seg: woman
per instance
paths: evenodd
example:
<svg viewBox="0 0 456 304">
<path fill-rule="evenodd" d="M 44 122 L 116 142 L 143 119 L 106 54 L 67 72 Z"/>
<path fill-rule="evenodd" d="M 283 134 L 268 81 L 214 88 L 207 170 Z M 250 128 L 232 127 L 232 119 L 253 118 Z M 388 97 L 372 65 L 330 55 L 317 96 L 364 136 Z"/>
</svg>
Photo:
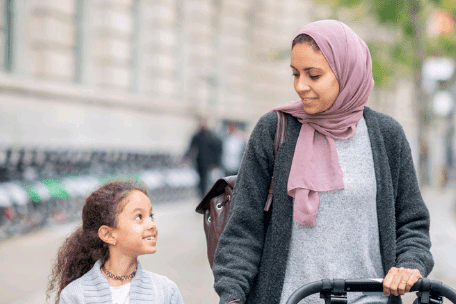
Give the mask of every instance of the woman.
<svg viewBox="0 0 456 304">
<path fill-rule="evenodd" d="M 252 132 L 237 180 L 228 223 L 219 241 L 213 268 L 216 290 L 222 303 L 285 303 L 292 292 L 304 284 L 326 278 L 360 279 L 365 278 L 384 278 L 384 297 L 349 294 L 349 302 L 362 303 L 400 303 L 400 298 L 420 277 L 428 275 L 433 267 L 429 234 L 429 214 L 420 194 L 409 146 L 401 126 L 392 118 L 374 111 L 365 106 L 374 84 L 370 54 L 366 45 L 346 24 L 333 20 L 323 20 L 306 25 L 293 40 L 291 62 L 295 89 L 301 100 L 273 109 L 287 113 L 287 134 L 274 160 L 272 149 L 277 120 L 275 113 L 268 113 L 261 118 Z M 269 225 L 264 233 L 263 210 L 272 175 L 273 177 L 274 197 Z M 307 303 L 322 303 L 315 295 L 308 298 Z"/>
</svg>

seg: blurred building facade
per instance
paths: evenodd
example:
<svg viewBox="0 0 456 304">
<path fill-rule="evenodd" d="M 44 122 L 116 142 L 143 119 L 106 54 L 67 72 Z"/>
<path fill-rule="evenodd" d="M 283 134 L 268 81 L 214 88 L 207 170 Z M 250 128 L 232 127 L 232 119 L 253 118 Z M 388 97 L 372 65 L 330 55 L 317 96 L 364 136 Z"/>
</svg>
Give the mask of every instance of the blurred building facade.
<svg viewBox="0 0 456 304">
<path fill-rule="evenodd" d="M 0 145 L 15 145 L 121 148 L 174 153 L 179 154 L 184 151 L 191 134 L 197 127 L 197 115 L 206 116 L 212 126 L 216 127 L 224 120 L 243 121 L 251 129 L 258 118 L 273 107 L 296 99 L 289 64 L 289 51 L 294 34 L 304 25 L 314 20 L 332 16 L 327 10 L 311 6 L 313 1 L 297 0 L 268 1 L 214 0 L 0 0 Z M 395 117 L 402 123 L 413 146 L 417 136 L 411 84 L 399 81 L 396 90 L 376 91 L 369 102 L 372 107 Z M 369 28 L 353 26 L 363 39 L 376 39 L 378 33 Z"/>
</svg>

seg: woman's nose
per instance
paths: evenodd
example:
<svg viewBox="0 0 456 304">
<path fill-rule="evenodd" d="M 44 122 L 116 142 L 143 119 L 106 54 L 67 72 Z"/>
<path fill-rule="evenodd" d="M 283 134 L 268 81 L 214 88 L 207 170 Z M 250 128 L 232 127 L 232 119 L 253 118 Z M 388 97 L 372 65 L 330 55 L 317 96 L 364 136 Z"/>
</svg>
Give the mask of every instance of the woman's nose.
<svg viewBox="0 0 456 304">
<path fill-rule="evenodd" d="M 303 92 L 310 90 L 310 86 L 308 84 L 307 80 L 303 77 L 299 77 L 296 81 L 295 85 L 295 89 L 298 93 Z"/>
</svg>

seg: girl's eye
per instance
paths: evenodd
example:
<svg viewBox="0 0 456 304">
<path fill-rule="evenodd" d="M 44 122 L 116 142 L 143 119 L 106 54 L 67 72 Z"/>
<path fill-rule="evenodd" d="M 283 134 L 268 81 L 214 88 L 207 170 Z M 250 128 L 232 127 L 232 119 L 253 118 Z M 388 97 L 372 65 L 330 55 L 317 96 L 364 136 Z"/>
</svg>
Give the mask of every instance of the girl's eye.
<svg viewBox="0 0 456 304">
<path fill-rule="evenodd" d="M 153 221 L 154 219 L 154 217 L 152 213 L 150 216 L 150 217 Z"/>
<path fill-rule="evenodd" d="M 141 214 L 139 214 L 134 218 L 137 219 L 141 220 L 142 218 Z"/>
</svg>

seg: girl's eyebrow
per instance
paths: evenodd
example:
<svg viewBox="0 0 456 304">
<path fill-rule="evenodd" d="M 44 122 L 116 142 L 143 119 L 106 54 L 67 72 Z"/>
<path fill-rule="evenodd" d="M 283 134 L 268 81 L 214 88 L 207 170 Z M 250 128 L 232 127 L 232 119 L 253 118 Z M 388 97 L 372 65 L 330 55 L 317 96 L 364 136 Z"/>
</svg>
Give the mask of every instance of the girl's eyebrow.
<svg viewBox="0 0 456 304">
<path fill-rule="evenodd" d="M 136 208 L 130 213 L 132 214 L 136 212 L 136 211 L 140 211 L 143 212 L 146 210 L 142 208 Z M 150 212 L 153 213 L 152 208 L 151 206 Z"/>
</svg>

